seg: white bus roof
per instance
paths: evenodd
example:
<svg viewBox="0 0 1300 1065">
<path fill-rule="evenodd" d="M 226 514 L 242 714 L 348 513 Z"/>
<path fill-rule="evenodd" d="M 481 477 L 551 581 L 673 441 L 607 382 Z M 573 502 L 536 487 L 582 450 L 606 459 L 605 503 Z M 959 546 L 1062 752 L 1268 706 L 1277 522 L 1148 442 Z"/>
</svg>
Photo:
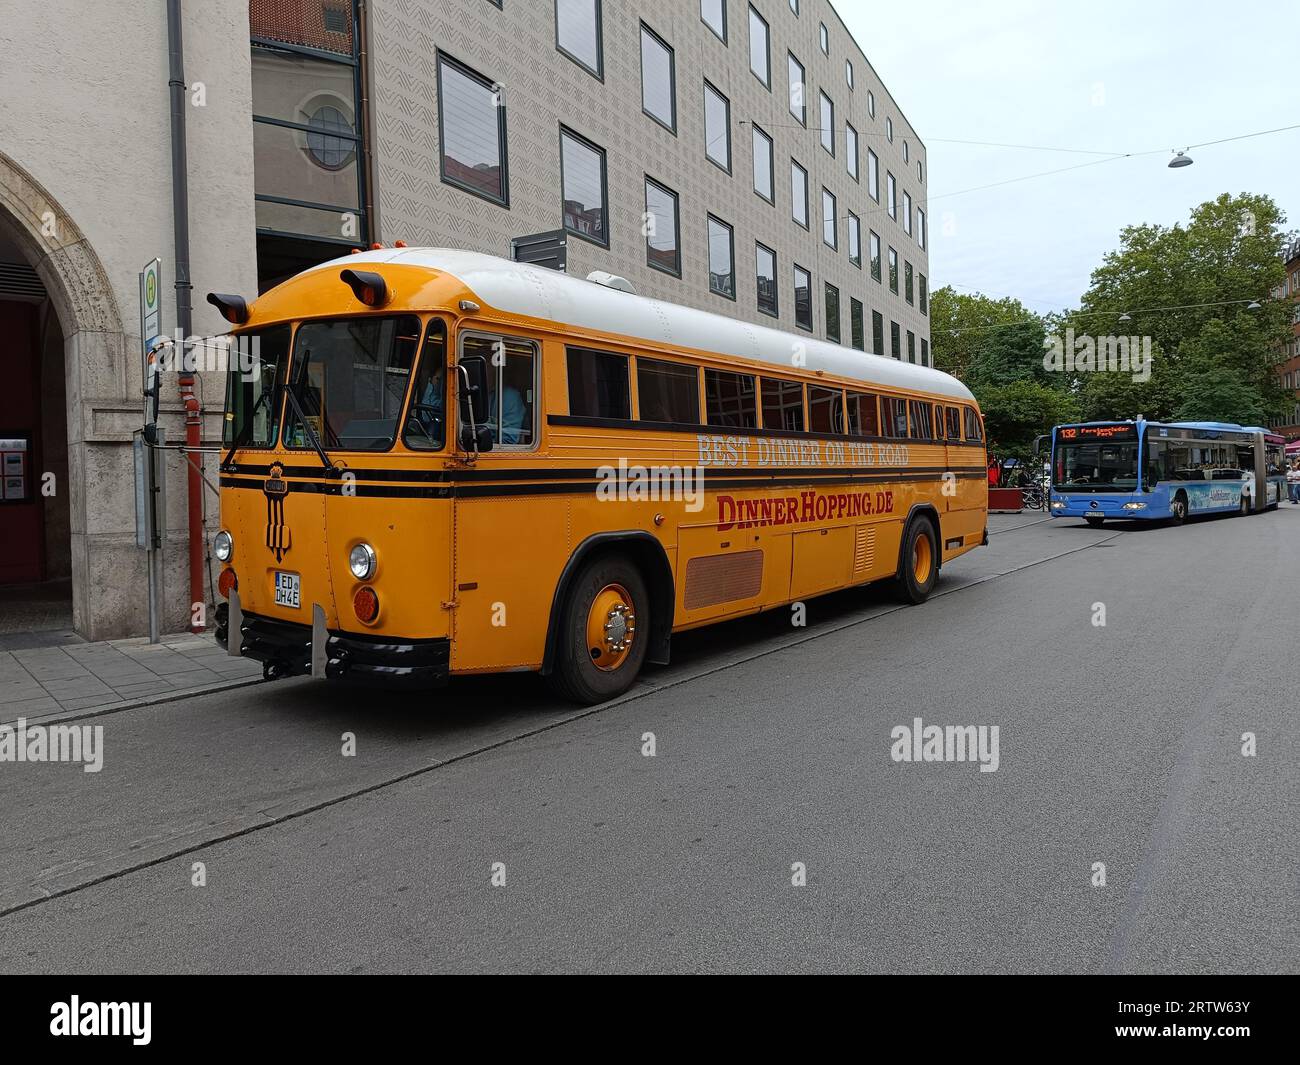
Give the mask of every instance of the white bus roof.
<svg viewBox="0 0 1300 1065">
<path fill-rule="evenodd" d="M 550 269 L 469 251 L 440 248 L 396 248 L 365 251 L 320 264 L 312 270 L 358 267 L 369 262 L 421 267 L 455 276 L 486 305 L 502 311 L 616 335 L 746 358 L 789 369 L 800 344 L 805 357 L 804 370 L 818 370 L 875 385 L 919 391 L 974 402 L 973 394 L 956 378 L 937 370 L 795 334 L 656 299 L 636 295 Z"/>
</svg>

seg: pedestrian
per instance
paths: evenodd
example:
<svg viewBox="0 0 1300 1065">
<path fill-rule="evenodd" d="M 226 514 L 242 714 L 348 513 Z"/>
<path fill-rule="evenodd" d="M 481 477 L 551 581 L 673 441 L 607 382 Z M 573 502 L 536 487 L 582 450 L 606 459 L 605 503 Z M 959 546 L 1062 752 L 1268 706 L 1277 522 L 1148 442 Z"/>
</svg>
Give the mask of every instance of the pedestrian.
<svg viewBox="0 0 1300 1065">
<path fill-rule="evenodd" d="M 1300 457 L 1293 461 L 1291 466 L 1287 472 L 1287 481 L 1289 497 L 1292 504 L 1300 505 Z"/>
</svg>

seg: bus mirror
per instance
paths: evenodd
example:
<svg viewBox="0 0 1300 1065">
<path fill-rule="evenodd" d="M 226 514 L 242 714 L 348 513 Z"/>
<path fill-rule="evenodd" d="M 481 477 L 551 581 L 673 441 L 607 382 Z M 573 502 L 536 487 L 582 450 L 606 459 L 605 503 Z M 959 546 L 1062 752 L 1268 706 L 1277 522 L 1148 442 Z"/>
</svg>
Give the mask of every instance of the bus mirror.
<svg viewBox="0 0 1300 1065">
<path fill-rule="evenodd" d="M 1042 453 L 1043 443 L 1049 438 L 1044 435 L 1039 435 L 1035 437 L 1032 453 L 1034 457 L 1038 457 Z"/>
<path fill-rule="evenodd" d="M 484 453 L 492 450 L 494 443 L 494 435 L 490 426 L 480 424 L 472 427 L 468 422 L 462 422 L 460 429 L 460 441 L 462 450 L 471 453 Z"/>
</svg>

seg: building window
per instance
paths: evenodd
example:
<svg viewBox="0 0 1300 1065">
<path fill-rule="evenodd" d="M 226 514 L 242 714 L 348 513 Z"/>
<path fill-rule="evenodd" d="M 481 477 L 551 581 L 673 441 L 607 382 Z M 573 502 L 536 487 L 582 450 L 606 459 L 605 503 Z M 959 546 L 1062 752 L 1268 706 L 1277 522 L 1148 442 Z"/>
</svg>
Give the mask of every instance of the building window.
<svg viewBox="0 0 1300 1065">
<path fill-rule="evenodd" d="M 655 360 L 638 356 L 636 366 L 638 389 L 638 419 L 645 421 L 691 425 L 699 425 L 699 376 L 696 368 L 679 363 Z"/>
<path fill-rule="evenodd" d="M 813 327 L 813 321 L 811 299 L 811 276 L 809 272 L 797 264 L 793 265 L 793 275 L 796 326 L 811 331 Z"/>
<path fill-rule="evenodd" d="M 641 27 L 642 101 L 643 111 L 671 131 L 676 133 L 675 88 L 675 60 L 673 50 L 652 30 L 642 22 Z"/>
<path fill-rule="evenodd" d="M 827 339 L 837 344 L 841 342 L 839 295 L 838 287 L 825 282 L 824 289 L 826 331 Z"/>
<path fill-rule="evenodd" d="M 561 125 L 560 131 L 563 225 L 565 230 L 598 244 L 609 247 L 609 237 L 606 221 L 607 183 L 606 151 Z"/>
<path fill-rule="evenodd" d="M 628 357 L 618 354 L 568 346 L 566 350 L 569 403 L 569 415 L 576 417 L 628 420 L 631 416 L 629 385 Z"/>
<path fill-rule="evenodd" d="M 820 91 L 820 137 L 822 147 L 833 156 L 835 152 L 834 125 L 834 104 L 824 91 Z"/>
<path fill-rule="evenodd" d="M 918 183 L 924 183 L 924 169 L 922 160 L 918 160 L 917 165 Z"/>
<path fill-rule="evenodd" d="M 338 170 L 347 165 L 355 158 L 356 152 L 352 125 L 337 107 L 324 104 L 313 112 L 307 123 L 311 130 L 307 135 L 307 149 L 314 163 L 327 170 Z"/>
<path fill-rule="evenodd" d="M 868 112 L 870 117 L 874 119 L 876 115 L 876 109 L 874 97 L 874 93 L 869 90 L 868 93 Z"/>
<path fill-rule="evenodd" d="M 891 321 L 890 325 L 891 333 L 891 354 L 894 359 L 901 360 L 900 326 L 897 322 Z"/>
<path fill-rule="evenodd" d="M 869 231 L 869 242 L 870 272 L 873 279 L 879 283 L 882 279 L 881 238 L 873 231 Z"/>
<path fill-rule="evenodd" d="M 603 78 L 603 58 L 601 12 L 601 0 L 556 0 L 555 7 L 557 49 L 598 78 Z"/>
<path fill-rule="evenodd" d="M 770 137 L 754 123 L 752 129 L 753 165 L 753 186 L 756 193 L 770 203 L 774 203 L 773 145 Z"/>
<path fill-rule="evenodd" d="M 851 346 L 858 350 L 865 350 L 864 313 L 864 305 L 860 300 L 850 297 L 850 314 Z"/>
<path fill-rule="evenodd" d="M 707 424 L 736 428 L 758 428 L 755 376 L 705 368 L 704 372 Z"/>
<path fill-rule="evenodd" d="M 888 212 L 891 218 L 897 219 L 897 190 L 896 181 L 892 173 L 887 171 L 887 206 Z"/>
<path fill-rule="evenodd" d="M 852 265 L 861 268 L 860 227 L 860 221 L 857 215 L 850 211 L 847 214 L 848 252 L 849 259 Z"/>
<path fill-rule="evenodd" d="M 846 165 L 848 173 L 856 182 L 859 178 L 859 160 L 858 137 L 857 132 L 851 124 L 846 123 Z"/>
<path fill-rule="evenodd" d="M 867 152 L 868 160 L 868 193 L 876 202 L 880 203 L 879 176 L 879 160 L 874 152 L 869 147 Z"/>
<path fill-rule="evenodd" d="M 851 91 L 854 89 L 854 69 L 850 60 L 846 60 L 845 66 L 846 82 Z"/>
<path fill-rule="evenodd" d="M 792 214 L 793 220 L 805 229 L 809 229 L 807 174 L 806 170 L 792 159 L 791 164 Z"/>
<path fill-rule="evenodd" d="M 799 0 L 789 0 L 789 7 L 796 17 L 800 15 L 800 9 Z"/>
<path fill-rule="evenodd" d="M 711 292 L 735 300 L 734 251 L 732 227 L 710 215 L 708 219 L 708 239 L 709 287 Z"/>
<path fill-rule="evenodd" d="M 790 112 L 801 124 L 806 126 L 806 104 L 805 71 L 803 66 L 792 53 L 788 53 L 789 105 Z"/>
<path fill-rule="evenodd" d="M 931 366 L 929 341 L 923 337 L 921 340 L 921 347 L 922 365 Z"/>
<path fill-rule="evenodd" d="M 821 49 L 825 55 L 829 56 L 829 39 L 827 27 L 823 22 L 819 26 L 819 37 Z"/>
<path fill-rule="evenodd" d="M 677 193 L 646 176 L 645 185 L 645 208 L 647 265 L 676 276 L 681 277 L 680 244 L 680 235 Z"/>
<path fill-rule="evenodd" d="M 503 205 L 508 205 L 506 152 L 505 107 L 500 105 L 492 82 L 439 52 L 438 65 L 440 147 L 442 181 Z"/>
<path fill-rule="evenodd" d="M 895 294 L 899 294 L 898 259 L 898 254 L 891 245 L 888 249 L 888 262 L 889 284 L 890 291 Z"/>
<path fill-rule="evenodd" d="M 800 383 L 776 378 L 764 377 L 761 381 L 763 428 L 791 432 L 802 432 L 804 428 L 803 387 Z"/>
<path fill-rule="evenodd" d="M 907 361 L 914 364 L 916 360 L 915 335 L 911 330 L 907 330 Z M 928 411 L 928 405 L 924 405 L 927 411 Z"/>
<path fill-rule="evenodd" d="M 886 131 L 887 139 L 891 144 L 894 140 L 892 117 L 887 116 L 886 121 Z"/>
<path fill-rule="evenodd" d="M 918 207 L 917 210 L 917 239 L 918 245 L 921 249 L 925 249 L 927 237 L 926 226 L 926 218 L 924 210 Z"/>
<path fill-rule="evenodd" d="M 705 80 L 704 94 L 706 157 L 727 172 L 731 173 L 730 154 L 730 133 L 729 100 Z"/>
<path fill-rule="evenodd" d="M 905 139 L 902 146 L 902 153 L 903 161 L 906 165 L 910 160 L 909 155 L 909 147 L 908 143 Z"/>
<path fill-rule="evenodd" d="M 904 261 L 904 293 L 906 301 L 910 304 L 914 304 L 914 291 L 913 268 L 910 261 Z"/>
<path fill-rule="evenodd" d="M 770 53 L 768 24 L 751 4 L 749 11 L 750 62 L 751 70 L 766 87 L 770 88 Z"/>
<path fill-rule="evenodd" d="M 906 234 L 910 236 L 913 230 L 912 221 L 912 202 L 910 194 L 904 189 L 902 198 L 903 216 L 903 227 Z"/>
<path fill-rule="evenodd" d="M 928 315 L 928 284 L 926 275 L 918 274 L 918 303 L 920 311 L 923 315 Z"/>
<path fill-rule="evenodd" d="M 756 269 L 757 305 L 759 312 L 779 318 L 779 301 L 776 256 L 774 251 L 759 242 L 756 246 Z"/>
<path fill-rule="evenodd" d="M 726 0 L 701 0 L 701 17 L 704 22 L 724 44 L 727 40 Z"/>
<path fill-rule="evenodd" d="M 882 312 L 872 311 L 872 353 L 883 356 L 885 351 L 884 340 L 884 322 Z"/>
<path fill-rule="evenodd" d="M 822 192 L 823 216 L 823 237 L 824 243 L 833 249 L 837 249 L 837 208 L 835 196 L 823 187 Z"/>
</svg>

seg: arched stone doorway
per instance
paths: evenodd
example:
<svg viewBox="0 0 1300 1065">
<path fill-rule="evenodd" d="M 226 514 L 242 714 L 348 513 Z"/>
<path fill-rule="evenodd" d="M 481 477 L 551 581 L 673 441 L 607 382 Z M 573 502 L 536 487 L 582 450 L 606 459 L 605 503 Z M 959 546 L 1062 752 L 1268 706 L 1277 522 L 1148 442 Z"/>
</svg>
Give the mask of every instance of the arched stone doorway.
<svg viewBox="0 0 1300 1065">
<path fill-rule="evenodd" d="M 15 322 L 27 330 L 20 304 L 30 304 L 36 348 L 28 356 L 37 359 L 42 426 L 34 426 L 41 469 L 28 469 L 28 493 L 41 505 L 44 543 L 42 574 L 69 578 L 72 596 L 72 625 L 80 635 L 90 639 L 124 635 L 133 625 L 103 589 L 109 578 L 95 562 L 90 539 L 99 532 L 88 505 L 87 477 L 100 458 L 93 441 L 91 400 L 110 396 L 125 404 L 127 393 L 127 341 L 119 308 L 102 262 L 80 228 L 48 191 L 10 156 L 0 151 L 0 243 L 12 258 L 15 250 L 39 280 L 39 285 L 24 285 L 26 275 L 16 270 L 16 298 L 5 304 Z M 64 495 L 53 502 L 41 497 L 50 473 L 54 492 Z M 11 511 L 10 532 L 15 533 L 20 508 Z M 130 476 L 118 488 L 130 493 Z M 15 348 L 10 354 L 15 361 L 23 356 Z M 120 469 L 109 474 L 120 482 Z"/>
</svg>

